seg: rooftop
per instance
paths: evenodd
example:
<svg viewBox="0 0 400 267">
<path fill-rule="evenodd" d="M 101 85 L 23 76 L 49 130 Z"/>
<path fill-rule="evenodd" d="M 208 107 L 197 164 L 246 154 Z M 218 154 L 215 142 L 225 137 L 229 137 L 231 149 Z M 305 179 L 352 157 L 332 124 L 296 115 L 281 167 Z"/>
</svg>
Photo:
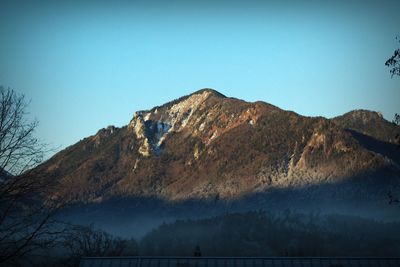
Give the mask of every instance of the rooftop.
<svg viewBox="0 0 400 267">
<path fill-rule="evenodd" d="M 306 267 L 310 266 L 329 267 L 340 267 L 351 266 L 355 267 L 374 266 L 400 266 L 400 258 L 360 258 L 356 257 L 352 258 L 324 257 L 267 257 L 263 258 L 233 257 L 110 257 L 108 258 L 83 258 L 80 263 L 80 267 L 95 267 L 99 266 L 116 267 L 227 267 L 231 266 L 238 267 L 242 266 L 251 267 L 267 267 L 271 266 L 278 267 Z"/>
</svg>

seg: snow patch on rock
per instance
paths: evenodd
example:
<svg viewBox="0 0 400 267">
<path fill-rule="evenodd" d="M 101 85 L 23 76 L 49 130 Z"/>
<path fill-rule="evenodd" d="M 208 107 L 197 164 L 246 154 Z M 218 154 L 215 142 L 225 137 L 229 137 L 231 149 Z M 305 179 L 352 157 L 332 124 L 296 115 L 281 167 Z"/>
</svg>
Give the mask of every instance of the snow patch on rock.
<svg viewBox="0 0 400 267">
<path fill-rule="evenodd" d="M 144 116 L 144 121 L 146 121 L 150 120 L 151 113 L 150 112 L 148 113 Z"/>
<path fill-rule="evenodd" d="M 216 131 L 215 131 L 210 138 L 210 142 L 211 141 L 219 136 L 218 132 Z"/>
<path fill-rule="evenodd" d="M 169 133 L 182 131 L 187 125 L 191 123 L 191 119 L 193 115 L 201 106 L 204 101 L 210 96 L 211 92 L 205 91 L 204 92 L 192 95 L 184 100 L 173 105 L 165 110 L 161 106 L 161 110 L 157 109 L 153 112 L 136 112 L 129 126 L 134 130 L 136 136 L 142 143 L 138 152 L 145 156 L 150 155 L 150 149 L 157 154 L 161 153 L 161 148 Z M 157 121 L 151 119 L 156 117 L 158 117 Z M 162 111 L 161 115 L 156 115 Z M 204 130 L 205 125 L 201 126 Z"/>
<path fill-rule="evenodd" d="M 205 127 L 205 124 L 207 123 L 203 122 L 199 127 L 199 131 L 203 131 Z"/>
</svg>

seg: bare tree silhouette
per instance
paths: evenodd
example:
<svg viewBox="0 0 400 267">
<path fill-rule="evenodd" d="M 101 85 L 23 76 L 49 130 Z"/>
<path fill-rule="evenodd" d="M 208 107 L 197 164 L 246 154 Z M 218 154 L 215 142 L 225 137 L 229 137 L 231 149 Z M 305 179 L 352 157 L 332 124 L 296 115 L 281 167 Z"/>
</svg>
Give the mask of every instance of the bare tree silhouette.
<svg viewBox="0 0 400 267">
<path fill-rule="evenodd" d="M 54 243 L 61 229 L 57 227 L 53 216 L 59 208 L 55 202 L 50 200 L 44 201 L 42 196 L 51 187 L 49 182 L 46 178 L 32 175 L 28 170 L 42 161 L 46 146 L 33 135 L 38 124 L 36 120 L 32 121 L 27 120 L 27 103 L 23 95 L 16 93 L 13 89 L 0 87 L 0 265 L 4 264 L 9 265 L 20 263 L 26 255 L 50 246 Z"/>
<path fill-rule="evenodd" d="M 137 253 L 136 241 L 123 239 L 116 237 L 102 230 L 96 229 L 92 225 L 86 226 L 81 226 L 75 225 L 70 228 L 63 237 L 62 245 L 67 251 L 70 263 L 73 267 L 79 265 L 79 260 L 83 257 L 113 257 L 127 255 L 133 256 Z"/>
</svg>

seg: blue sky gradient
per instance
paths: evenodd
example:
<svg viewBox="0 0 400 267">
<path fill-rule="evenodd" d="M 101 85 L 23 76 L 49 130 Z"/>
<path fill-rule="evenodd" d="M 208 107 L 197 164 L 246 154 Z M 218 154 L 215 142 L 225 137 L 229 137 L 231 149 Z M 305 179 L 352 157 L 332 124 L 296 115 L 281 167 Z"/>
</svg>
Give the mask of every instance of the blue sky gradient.
<svg viewBox="0 0 400 267">
<path fill-rule="evenodd" d="M 396 112 L 400 112 L 400 78 L 392 78 L 383 63 L 399 45 L 394 38 L 400 34 L 400 1 L 182 1 L 4 1 L 0 5 L 0 85 L 13 88 L 31 100 L 30 115 L 40 121 L 37 136 L 54 147 L 64 148 L 108 125 L 122 126 L 127 124 L 136 110 L 148 109 L 205 87 L 213 88 L 226 95 L 250 101 L 261 100 L 304 115 L 333 117 L 358 108 L 380 111 L 389 121 Z"/>
</svg>

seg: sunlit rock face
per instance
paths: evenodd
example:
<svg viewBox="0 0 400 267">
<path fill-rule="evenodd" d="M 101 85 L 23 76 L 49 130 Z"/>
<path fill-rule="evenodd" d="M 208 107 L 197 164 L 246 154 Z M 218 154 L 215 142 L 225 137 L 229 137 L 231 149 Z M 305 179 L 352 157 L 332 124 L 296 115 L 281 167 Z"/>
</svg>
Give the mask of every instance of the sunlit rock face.
<svg viewBox="0 0 400 267">
<path fill-rule="evenodd" d="M 350 183 L 357 180 L 354 190 L 343 194 L 362 194 L 369 185 L 373 184 L 377 195 L 387 192 L 387 188 L 396 189 L 399 184 L 400 151 L 392 141 L 400 127 L 388 122 L 378 113 L 369 111 L 354 111 L 333 119 L 318 117 L 305 117 L 263 102 L 250 103 L 238 99 L 226 97 L 212 89 L 203 89 L 192 94 L 146 111 L 136 111 L 129 124 L 123 128 L 108 127 L 57 154 L 34 171 L 57 179 L 62 186 L 53 196 L 81 202 L 101 201 L 114 197 L 138 196 L 143 197 L 151 196 L 173 201 L 188 199 L 213 199 L 228 200 L 281 188 L 302 188 L 326 184 Z"/>
<path fill-rule="evenodd" d="M 149 156 L 151 152 L 157 155 L 161 153 L 162 146 L 169 133 L 173 132 L 176 133 L 183 131 L 187 125 L 192 126 L 197 122 L 191 121 L 194 113 L 199 110 L 205 107 L 205 102 L 212 93 L 213 92 L 206 90 L 194 94 L 181 101 L 166 107 L 157 108 L 147 112 L 146 111 L 136 112 L 128 127 L 133 129 L 137 139 L 143 142 L 138 152 L 144 156 Z M 191 127 L 186 127 L 190 130 Z"/>
</svg>

